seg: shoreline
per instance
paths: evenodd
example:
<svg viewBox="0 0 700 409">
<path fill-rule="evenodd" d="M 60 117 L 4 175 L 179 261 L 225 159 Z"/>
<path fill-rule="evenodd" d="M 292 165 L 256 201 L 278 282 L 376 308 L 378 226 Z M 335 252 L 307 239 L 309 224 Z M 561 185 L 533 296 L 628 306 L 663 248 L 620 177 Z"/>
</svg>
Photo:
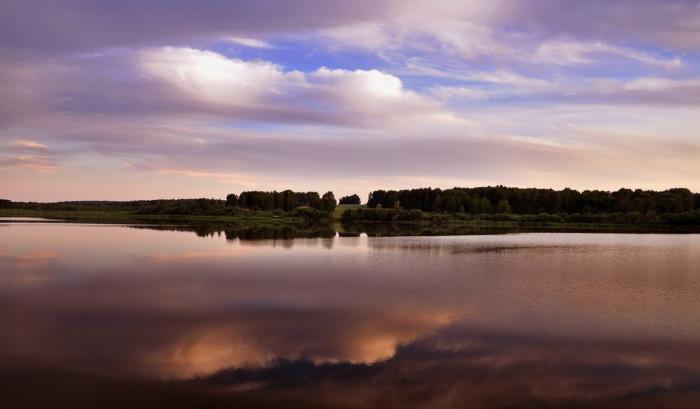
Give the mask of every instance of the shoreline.
<svg viewBox="0 0 700 409">
<path fill-rule="evenodd" d="M 619 233 L 700 233 L 700 226 L 683 226 L 664 224 L 633 224 L 503 221 L 475 219 L 469 220 L 450 218 L 437 222 L 426 220 L 415 220 L 373 221 L 369 220 L 341 221 L 337 214 L 326 219 L 316 220 L 297 216 L 248 213 L 239 215 L 179 215 L 141 214 L 119 211 L 44 211 L 29 209 L 0 209 L 0 218 L 24 217 L 48 219 L 25 222 L 50 222 L 121 224 L 130 224 L 146 226 L 169 225 L 194 228 L 205 225 L 215 228 L 219 226 L 223 229 L 230 226 L 247 227 L 269 227 L 273 228 L 323 226 L 333 229 L 341 235 L 351 235 L 365 233 L 371 236 L 422 235 L 447 235 L 522 232 L 564 232 Z"/>
</svg>

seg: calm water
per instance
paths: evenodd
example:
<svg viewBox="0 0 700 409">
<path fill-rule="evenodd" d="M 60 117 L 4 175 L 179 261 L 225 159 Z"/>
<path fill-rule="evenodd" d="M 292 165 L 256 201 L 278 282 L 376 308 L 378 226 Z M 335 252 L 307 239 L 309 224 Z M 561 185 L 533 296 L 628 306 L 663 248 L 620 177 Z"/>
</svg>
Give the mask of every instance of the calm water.
<svg viewBox="0 0 700 409">
<path fill-rule="evenodd" d="M 0 407 L 123 407 L 231 407 L 379 407 L 601 407 L 700 407 L 700 235 L 535 233 L 496 235 L 426 237 L 343 237 L 247 240 L 229 232 L 203 236 L 190 232 L 116 226 L 49 223 L 3 223 L 0 232 Z"/>
</svg>

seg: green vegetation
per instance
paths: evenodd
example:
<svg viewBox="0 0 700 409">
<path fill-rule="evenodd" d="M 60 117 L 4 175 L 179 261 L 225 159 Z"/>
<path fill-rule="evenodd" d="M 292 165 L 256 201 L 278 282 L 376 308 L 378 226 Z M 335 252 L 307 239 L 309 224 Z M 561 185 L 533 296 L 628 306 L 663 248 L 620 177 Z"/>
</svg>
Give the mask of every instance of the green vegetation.
<svg viewBox="0 0 700 409">
<path fill-rule="evenodd" d="M 395 191 L 376 190 L 369 195 L 367 208 L 388 208 L 417 209 L 422 211 L 477 214 L 510 213 L 525 215 L 545 213 L 552 214 L 569 214 L 636 213 L 645 214 L 681 213 L 700 209 L 700 194 L 681 188 L 657 191 L 621 189 L 614 192 L 594 190 L 579 191 L 568 189 L 558 191 L 550 189 L 527 189 L 496 186 L 495 187 L 457 188 L 444 190 L 428 188 Z"/>
<path fill-rule="evenodd" d="M 337 220 L 341 220 L 343 213 L 347 210 L 348 210 L 362 209 L 366 207 L 363 205 L 354 205 L 340 204 L 335 208 L 334 215 L 334 219 Z"/>
<path fill-rule="evenodd" d="M 201 198 L 197 199 L 150 200 L 138 201 L 73 201 L 50 203 L 18 202 L 0 199 L 0 216 L 44 217 L 75 221 L 129 223 L 195 223 L 212 222 L 256 224 L 296 225 L 341 222 L 345 225 L 392 224 L 408 224 L 442 230 L 445 226 L 472 227 L 494 226 L 498 227 L 563 229 L 570 228 L 635 229 L 656 230 L 666 228 L 700 229 L 700 196 L 685 189 L 672 189 L 662 192 L 622 189 L 614 192 L 537 189 L 522 189 L 498 186 L 478 188 L 457 188 L 446 190 L 428 188 L 396 191 L 375 191 L 370 194 L 367 206 L 356 204 L 337 204 L 332 191 L 322 196 L 315 192 L 294 192 L 290 190 L 279 192 L 245 191 L 239 195 L 229 194 L 226 200 Z M 358 202 L 360 197 L 354 195 L 341 198 L 343 202 Z"/>
<path fill-rule="evenodd" d="M 299 207 L 309 207 L 320 211 L 333 212 L 337 204 L 333 192 L 328 192 L 321 196 L 316 192 L 294 192 L 290 190 L 286 190 L 281 192 L 248 191 L 242 192 L 238 197 L 234 194 L 229 194 L 225 203 L 227 207 L 238 207 L 256 210 L 278 210 L 289 211 Z"/>
<path fill-rule="evenodd" d="M 305 209 L 291 212 L 257 211 L 244 211 L 229 215 L 197 215 L 175 214 L 142 214 L 124 211 L 97 210 L 48 210 L 26 209 L 0 209 L 0 217 L 32 217 L 54 219 L 75 222 L 102 223 L 171 223 L 194 224 L 215 222 L 224 223 L 273 224 L 277 225 L 330 223 L 332 218 L 328 214 Z"/>
<path fill-rule="evenodd" d="M 644 215 L 634 212 L 627 213 L 571 214 L 555 214 L 543 213 L 531 215 L 520 215 L 509 213 L 494 213 L 473 215 L 464 213 L 426 212 L 416 209 L 408 209 L 358 208 L 345 210 L 342 214 L 341 221 L 346 224 L 386 223 L 398 223 L 420 225 L 442 226 L 449 225 L 467 225 L 474 226 L 483 225 L 521 227 L 533 226 L 568 227 L 578 227 L 587 225 L 602 226 L 625 226 L 629 228 L 640 228 L 655 229 L 665 227 L 683 227 L 700 228 L 700 210 L 677 213 L 666 213 L 659 215 L 651 213 Z"/>
<path fill-rule="evenodd" d="M 7 215 L 7 209 L 16 210 L 16 214 L 28 211 L 44 214 L 62 212 L 80 212 L 84 214 L 97 213 L 112 214 L 116 213 L 133 215 L 203 216 L 239 217 L 247 218 L 254 217 L 286 217 L 319 219 L 331 217 L 336 207 L 336 201 L 332 192 L 328 192 L 321 196 L 316 192 L 301 193 L 287 190 L 281 192 L 244 191 L 239 195 L 229 194 L 226 200 L 202 198 L 194 199 L 180 199 L 125 201 L 69 201 L 49 203 L 23 202 L 14 202 L 0 198 L 0 209 L 4 209 Z"/>
<path fill-rule="evenodd" d="M 540 224 L 577 225 L 592 224 L 601 225 L 642 226 L 648 228 L 685 226 L 700 228 L 700 194 L 693 193 L 686 189 L 672 189 L 664 191 L 651 191 L 623 189 L 614 192 L 600 191 L 579 191 L 568 189 L 557 191 L 550 189 L 525 189 L 497 186 L 476 188 L 456 188 L 445 190 L 428 188 L 394 191 L 377 190 L 369 195 L 367 209 L 353 209 L 344 213 L 341 218 L 344 223 L 382 222 L 432 224 L 479 223 L 509 223 L 513 225 Z"/>
<path fill-rule="evenodd" d="M 283 202 L 283 208 L 275 207 L 277 203 L 273 200 L 273 207 L 260 207 L 256 204 L 249 206 L 242 202 L 231 202 L 231 194 L 226 202 L 225 200 L 200 198 L 196 199 L 147 200 L 139 201 L 72 201 L 49 203 L 23 202 L 13 202 L 6 200 L 0 201 L 0 216 L 8 217 L 41 217 L 77 221 L 126 223 L 174 221 L 179 222 L 195 222 L 212 221 L 233 222 L 240 221 L 260 223 L 304 223 L 331 222 L 335 208 L 335 199 L 330 191 L 322 197 L 315 193 L 319 199 L 315 206 L 303 205 L 293 207 L 287 202 Z M 286 198 L 290 191 L 278 193 L 270 191 L 268 196 Z M 243 192 L 241 197 L 246 198 L 250 192 Z M 260 191 L 249 196 L 260 197 Z"/>
</svg>

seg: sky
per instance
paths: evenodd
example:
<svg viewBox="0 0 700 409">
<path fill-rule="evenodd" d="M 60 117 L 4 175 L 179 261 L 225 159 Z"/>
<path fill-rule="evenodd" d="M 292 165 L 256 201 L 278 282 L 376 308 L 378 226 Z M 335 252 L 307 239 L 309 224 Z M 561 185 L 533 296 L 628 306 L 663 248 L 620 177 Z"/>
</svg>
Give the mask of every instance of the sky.
<svg viewBox="0 0 700 409">
<path fill-rule="evenodd" d="M 246 190 L 334 191 L 338 196 L 356 193 L 364 198 L 374 189 L 497 185 L 608 190 L 623 187 L 653 189 L 684 187 L 700 192 L 700 1 L 642 0 L 464 0 L 460 1 L 316 0 L 121 0 L 0 0 L 0 198 L 36 201 L 220 197 Z"/>
</svg>

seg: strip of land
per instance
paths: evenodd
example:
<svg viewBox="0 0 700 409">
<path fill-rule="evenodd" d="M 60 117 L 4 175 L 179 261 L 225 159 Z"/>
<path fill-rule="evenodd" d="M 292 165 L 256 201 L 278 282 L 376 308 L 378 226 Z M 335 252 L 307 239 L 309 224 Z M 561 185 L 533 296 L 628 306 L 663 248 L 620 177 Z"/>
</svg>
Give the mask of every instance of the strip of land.
<svg viewBox="0 0 700 409">
<path fill-rule="evenodd" d="M 158 223 L 190 224 L 266 225 L 292 226 L 331 225 L 341 233 L 354 234 L 359 231 L 381 234 L 400 234 L 407 232 L 422 234 L 487 231 L 495 229 L 563 231 L 700 231 L 700 194 L 681 188 L 658 191 L 621 189 L 615 192 L 512 188 L 497 185 L 496 187 L 438 189 L 427 188 L 393 191 L 376 190 L 370 194 L 366 205 L 361 205 L 359 195 L 344 196 L 337 202 L 333 193 L 281 191 L 246 191 L 239 194 L 229 194 L 225 200 L 208 198 L 124 201 L 72 201 L 48 203 L 0 201 L 0 217 L 37 217 L 75 222 L 151 224 Z"/>
</svg>

